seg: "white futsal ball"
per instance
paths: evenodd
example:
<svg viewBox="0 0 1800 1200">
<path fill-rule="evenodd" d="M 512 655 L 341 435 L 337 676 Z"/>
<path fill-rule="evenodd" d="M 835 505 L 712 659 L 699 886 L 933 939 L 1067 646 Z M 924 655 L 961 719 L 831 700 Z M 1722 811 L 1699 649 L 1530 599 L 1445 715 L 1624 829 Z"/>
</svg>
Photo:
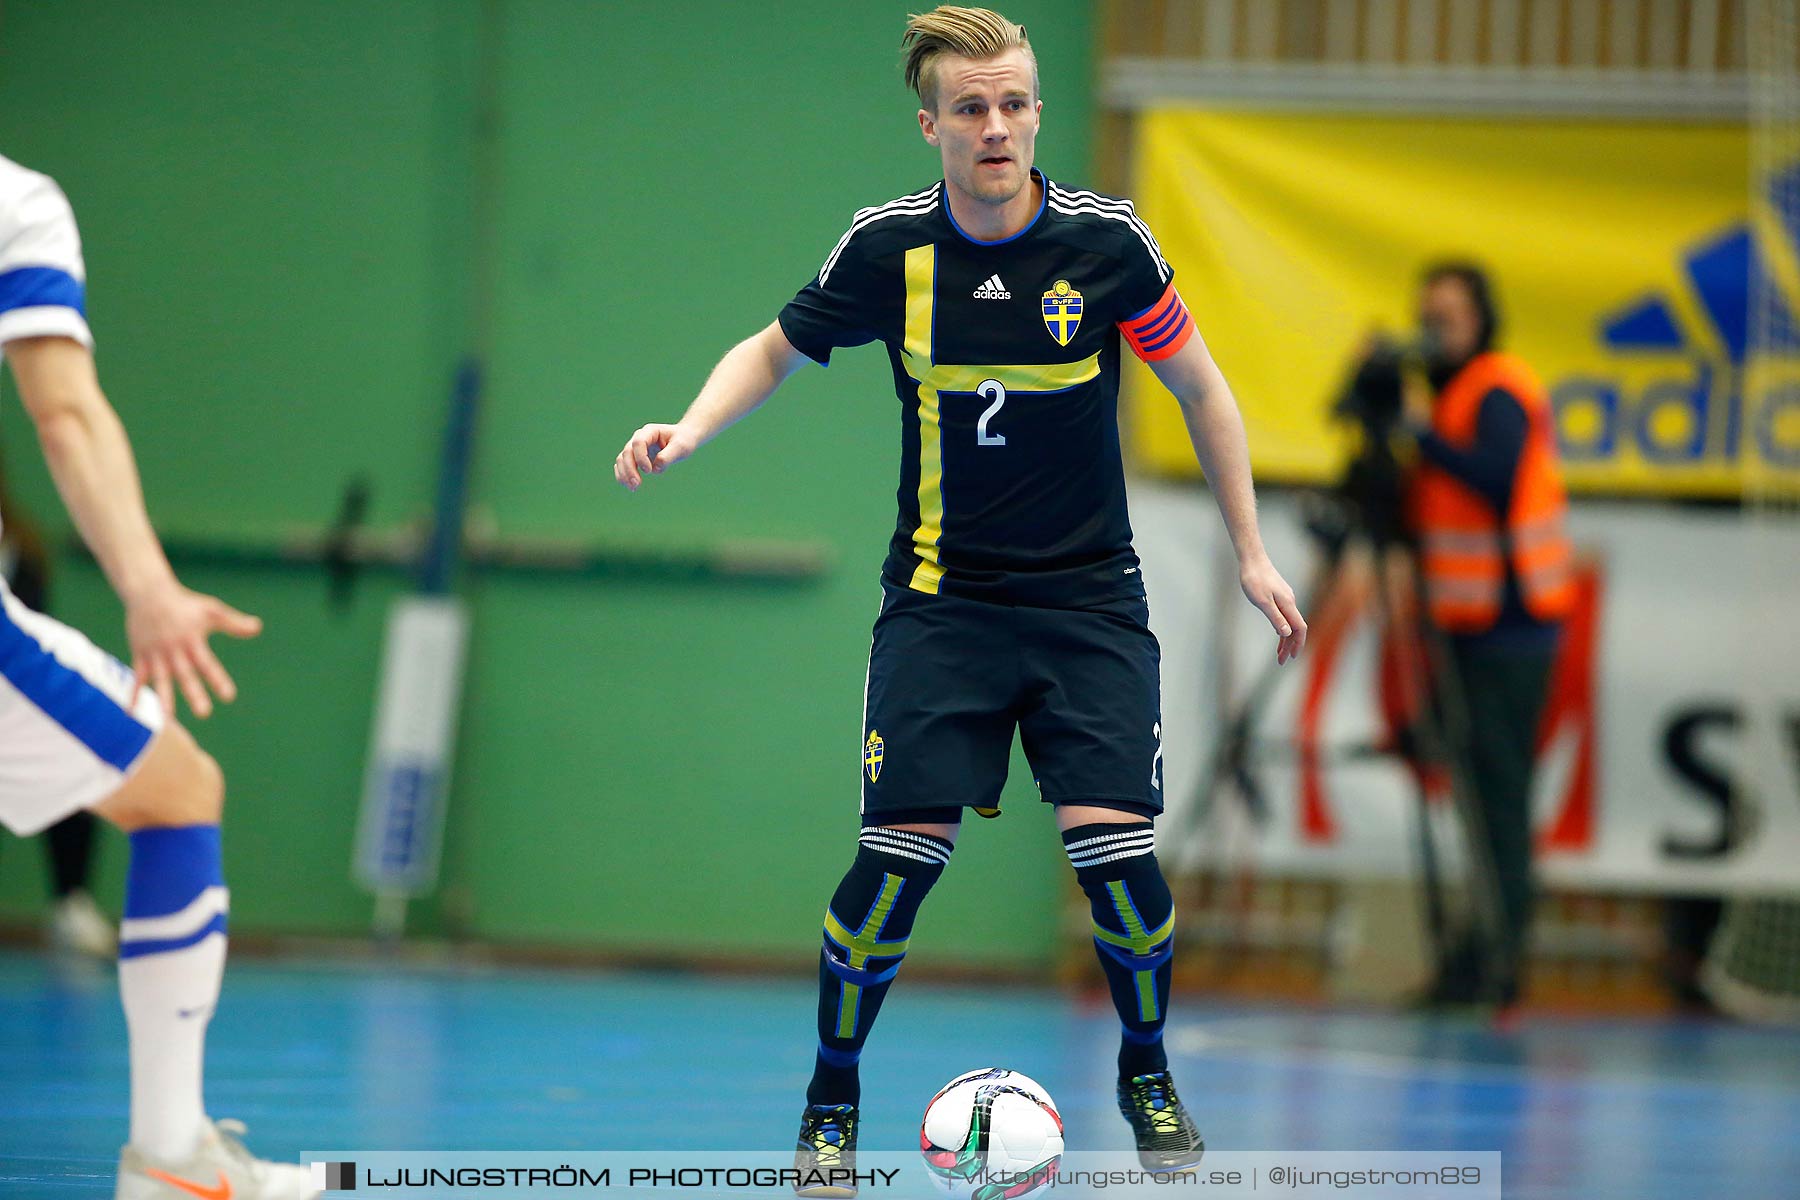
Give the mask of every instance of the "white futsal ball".
<svg viewBox="0 0 1800 1200">
<path fill-rule="evenodd" d="M 921 1151 L 932 1179 L 945 1194 L 970 1200 L 1024 1196 L 1053 1180 L 1064 1145 L 1062 1122 L 1051 1097 L 1043 1087 L 1023 1074 L 1000 1068 L 986 1068 L 961 1075 L 942 1088 L 926 1107 L 921 1128 Z"/>
</svg>

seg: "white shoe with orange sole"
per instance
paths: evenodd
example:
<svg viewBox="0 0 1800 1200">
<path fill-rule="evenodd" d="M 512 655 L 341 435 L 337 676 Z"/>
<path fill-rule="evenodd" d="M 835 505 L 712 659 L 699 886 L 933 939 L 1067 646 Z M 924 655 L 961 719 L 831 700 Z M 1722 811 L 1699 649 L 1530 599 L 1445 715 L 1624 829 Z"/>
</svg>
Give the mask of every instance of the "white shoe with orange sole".
<svg viewBox="0 0 1800 1200">
<path fill-rule="evenodd" d="M 199 1147 L 182 1163 L 155 1162 L 128 1144 L 121 1153 L 115 1200 L 306 1200 L 321 1195 L 310 1168 L 296 1164 L 277 1163 L 254 1158 L 240 1140 L 246 1129 L 239 1121 L 225 1120 L 209 1123 Z"/>
</svg>

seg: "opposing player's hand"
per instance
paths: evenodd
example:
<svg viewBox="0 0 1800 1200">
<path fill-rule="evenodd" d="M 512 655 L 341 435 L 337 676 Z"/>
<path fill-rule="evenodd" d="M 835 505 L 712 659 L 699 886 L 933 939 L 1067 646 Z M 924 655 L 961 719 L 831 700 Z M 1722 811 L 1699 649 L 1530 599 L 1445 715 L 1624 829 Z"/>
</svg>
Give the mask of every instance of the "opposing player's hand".
<svg viewBox="0 0 1800 1200">
<path fill-rule="evenodd" d="M 615 459 L 615 480 L 630 491 L 637 491 L 646 475 L 662 473 L 670 466 L 691 455 L 697 447 L 695 440 L 677 425 L 647 424 L 636 431 Z"/>
<path fill-rule="evenodd" d="M 1277 661 L 1282 664 L 1298 656 L 1306 641 L 1307 627 L 1296 601 L 1294 593 L 1265 554 L 1240 565 L 1240 581 L 1244 594 L 1268 619 L 1278 636 Z"/>
<path fill-rule="evenodd" d="M 215 632 L 239 638 L 254 637 L 262 631 L 262 620 L 239 611 L 213 597 L 172 583 L 127 605 L 127 632 L 136 687 L 149 686 L 156 692 L 170 716 L 174 716 L 174 692 L 177 685 L 195 717 L 203 719 L 211 715 L 214 696 L 227 704 L 236 698 L 235 683 L 213 653 L 207 639 Z"/>
</svg>

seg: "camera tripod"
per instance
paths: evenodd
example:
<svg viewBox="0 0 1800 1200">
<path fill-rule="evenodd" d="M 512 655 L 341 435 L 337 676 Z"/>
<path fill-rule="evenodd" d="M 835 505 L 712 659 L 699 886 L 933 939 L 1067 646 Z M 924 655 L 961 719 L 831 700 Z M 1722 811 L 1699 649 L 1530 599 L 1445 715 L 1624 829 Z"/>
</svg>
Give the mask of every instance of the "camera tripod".
<svg viewBox="0 0 1800 1200">
<path fill-rule="evenodd" d="M 1406 718 L 1395 740 L 1342 745 L 1317 752 L 1318 763 L 1349 762 L 1396 755 L 1407 761 L 1415 796 L 1413 808 L 1420 906 L 1436 988 L 1456 969 L 1473 969 L 1475 1003 L 1500 1003 L 1506 965 L 1498 878 L 1485 832 L 1485 817 L 1467 764 L 1468 707 L 1447 637 L 1428 620 L 1412 548 L 1398 527 L 1399 468 L 1384 430 L 1365 428 L 1364 446 L 1337 492 L 1317 497 L 1306 524 L 1325 552 L 1306 599 L 1316 637 L 1331 635 L 1354 620 L 1367 598 L 1377 626 L 1395 639 Z M 1278 666 L 1269 661 L 1235 698 L 1227 699 L 1208 760 L 1173 842 L 1184 864 L 1196 861 L 1201 842 L 1221 805 L 1236 802 L 1252 828 L 1265 828 L 1274 815 L 1255 768 L 1258 760 L 1307 752 L 1289 742 L 1273 745 L 1256 735 L 1282 681 Z M 1431 778 L 1446 779 L 1453 834 L 1460 842 L 1463 886 L 1460 896 L 1433 831 Z M 1220 627 L 1212 654 L 1221 671 L 1229 656 L 1229 630 Z M 1364 587 L 1358 563 L 1373 563 L 1372 585 Z"/>
</svg>

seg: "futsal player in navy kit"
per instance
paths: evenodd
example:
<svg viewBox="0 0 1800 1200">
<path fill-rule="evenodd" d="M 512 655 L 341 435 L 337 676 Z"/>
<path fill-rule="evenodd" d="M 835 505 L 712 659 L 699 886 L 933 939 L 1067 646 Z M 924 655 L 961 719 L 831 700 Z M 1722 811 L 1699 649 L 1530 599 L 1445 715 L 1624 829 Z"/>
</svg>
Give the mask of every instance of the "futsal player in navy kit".
<svg viewBox="0 0 1800 1200">
<path fill-rule="evenodd" d="M 902 410 L 897 522 L 884 569 L 865 692 L 859 850 L 824 914 L 816 1055 L 795 1165 L 828 1174 L 853 1162 L 861 1097 L 856 1063 L 906 950 L 915 913 L 950 859 L 964 808 L 995 812 L 1016 730 L 1092 910 L 1094 942 L 1122 1023 L 1118 1099 L 1147 1168 L 1169 1170 L 1199 1160 L 1202 1138 L 1175 1092 L 1163 1046 L 1175 917 L 1154 852 L 1153 819 L 1163 808 L 1158 653 L 1129 524 L 1116 413 L 1122 348 L 1147 361 L 1178 400 L 1236 550 L 1244 593 L 1272 622 L 1280 662 L 1300 652 L 1307 631 L 1291 590 L 1268 559 L 1258 533 L 1244 430 L 1233 398 L 1187 311 L 1153 235 L 1129 202 L 1054 182 L 1032 164 L 1041 109 L 1036 64 L 1023 28 L 990 11 L 944 6 L 908 21 L 906 81 L 919 95 L 921 133 L 942 154 L 943 180 L 857 214 L 811 281 L 768 327 L 728 352 L 679 423 L 642 426 L 615 459 L 615 478 L 633 491 L 762 403 L 792 372 L 841 348 L 883 343 Z M 850 1196 L 855 1184 L 835 1176 L 801 1194 Z"/>
</svg>

